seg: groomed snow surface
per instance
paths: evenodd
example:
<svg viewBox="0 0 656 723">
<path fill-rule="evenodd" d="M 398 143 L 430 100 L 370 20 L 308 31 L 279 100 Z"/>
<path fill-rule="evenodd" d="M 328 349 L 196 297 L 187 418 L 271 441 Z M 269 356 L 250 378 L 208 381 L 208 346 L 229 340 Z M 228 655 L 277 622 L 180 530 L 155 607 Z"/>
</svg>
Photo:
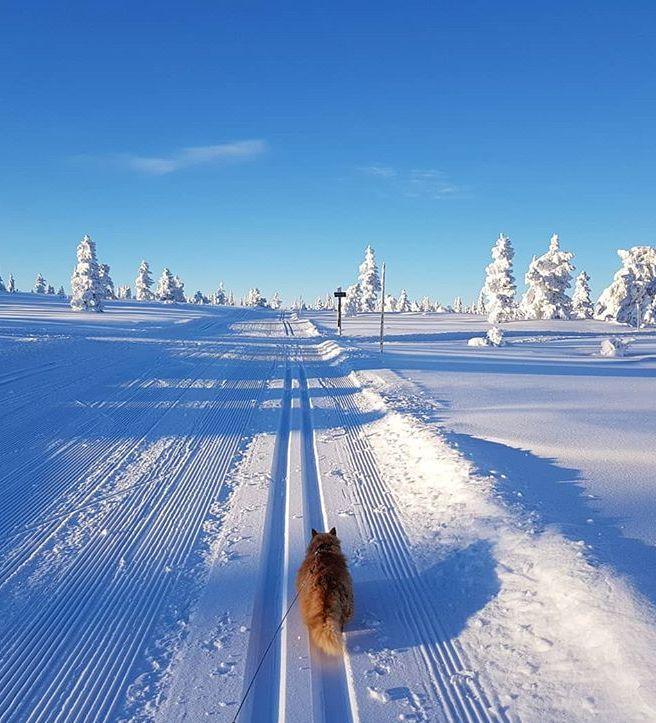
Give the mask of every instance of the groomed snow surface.
<svg viewBox="0 0 656 723">
<path fill-rule="evenodd" d="M 376 314 L 348 318 L 342 339 L 334 337 L 332 314 L 291 315 L 267 310 L 109 301 L 103 314 L 71 312 L 65 300 L 35 295 L 0 295 L 0 480 L 0 721 L 232 721 L 254 672 L 260 667 L 238 721 L 652 721 L 656 719 L 656 532 L 655 412 L 656 332 L 588 321 L 516 322 L 503 324 L 504 346 L 469 347 L 467 341 L 490 328 L 481 317 L 450 314 L 389 314 L 386 354 L 378 354 Z M 273 635 L 294 594 L 294 578 L 312 529 L 336 525 L 355 584 L 356 616 L 346 629 L 344 660 L 333 661 L 311 650 L 295 606 L 277 636 Z M 621 357 L 603 357 L 600 342 L 609 337 L 633 341 Z"/>
</svg>

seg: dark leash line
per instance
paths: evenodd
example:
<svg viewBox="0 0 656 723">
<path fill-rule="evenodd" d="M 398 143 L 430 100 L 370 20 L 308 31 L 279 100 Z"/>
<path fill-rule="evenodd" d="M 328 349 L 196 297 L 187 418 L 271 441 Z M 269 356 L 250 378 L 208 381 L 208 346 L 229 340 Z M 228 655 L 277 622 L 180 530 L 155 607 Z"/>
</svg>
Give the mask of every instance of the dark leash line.
<svg viewBox="0 0 656 723">
<path fill-rule="evenodd" d="M 237 723 L 237 719 L 248 696 L 267 655 L 273 644 L 286 619 L 297 600 L 303 587 L 301 587 L 296 593 L 276 629 L 267 647 L 262 655 L 259 663 L 243 696 L 233 719 L 231 723 Z"/>
</svg>

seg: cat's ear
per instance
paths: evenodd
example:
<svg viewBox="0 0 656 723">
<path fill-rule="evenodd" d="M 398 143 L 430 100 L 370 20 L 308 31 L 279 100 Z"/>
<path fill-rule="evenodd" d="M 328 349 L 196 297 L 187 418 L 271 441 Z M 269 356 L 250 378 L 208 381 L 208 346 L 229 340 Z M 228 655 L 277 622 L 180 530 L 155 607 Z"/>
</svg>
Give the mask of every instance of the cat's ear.
<svg viewBox="0 0 656 723">
<path fill-rule="evenodd" d="M 336 529 L 334 526 L 330 531 L 330 533 L 332 536 L 336 536 Z"/>
<path fill-rule="evenodd" d="M 313 528 L 311 531 L 311 535 L 313 539 L 317 534 L 318 534 L 316 530 Z"/>
</svg>

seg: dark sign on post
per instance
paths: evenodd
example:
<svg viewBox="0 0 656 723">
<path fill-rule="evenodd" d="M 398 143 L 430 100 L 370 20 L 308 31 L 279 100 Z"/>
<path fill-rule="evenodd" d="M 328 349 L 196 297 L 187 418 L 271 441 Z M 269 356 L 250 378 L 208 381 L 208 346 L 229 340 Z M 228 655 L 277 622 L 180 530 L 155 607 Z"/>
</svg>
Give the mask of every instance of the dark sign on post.
<svg viewBox="0 0 656 723">
<path fill-rule="evenodd" d="M 334 293 L 334 297 L 337 298 L 337 313 L 338 311 L 337 320 L 337 327 L 338 333 L 341 337 L 342 325 L 342 315 L 341 310 L 342 298 L 346 298 L 346 292 L 342 291 L 340 286 Z"/>
</svg>

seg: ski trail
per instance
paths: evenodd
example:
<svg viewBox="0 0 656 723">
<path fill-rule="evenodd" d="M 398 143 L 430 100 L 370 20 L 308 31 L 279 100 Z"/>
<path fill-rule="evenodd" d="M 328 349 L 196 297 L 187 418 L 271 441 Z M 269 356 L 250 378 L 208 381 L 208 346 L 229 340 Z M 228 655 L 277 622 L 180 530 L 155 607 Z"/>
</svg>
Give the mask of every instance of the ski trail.
<svg viewBox="0 0 656 723">
<path fill-rule="evenodd" d="M 193 386 L 195 382 L 214 362 L 203 360 L 180 386 L 172 405 L 160 409 L 158 400 L 165 398 L 166 389 L 156 389 L 149 396 L 149 407 L 144 411 L 138 403 L 131 406 L 128 402 L 139 399 L 145 387 L 132 388 L 126 399 L 113 413 L 117 428 L 131 428 L 133 438 L 116 442 L 113 438 L 99 439 L 92 445 L 88 445 L 86 436 L 79 436 L 65 444 L 65 452 L 44 462 L 44 468 L 38 475 L 44 477 L 37 487 L 30 486 L 30 494 L 22 496 L 18 504 L 0 514 L 0 525 L 8 531 L 0 539 L 0 547 L 18 536 L 24 537 L 4 554 L 0 566 L 0 587 L 5 585 L 66 523 L 77 512 L 101 503 L 106 496 L 97 494 L 116 477 L 125 466 L 126 461 L 146 447 L 149 437 L 166 416 Z M 9 489 L 18 484 L 26 488 L 36 471 L 32 468 L 28 468 L 24 473 L 15 476 Z M 126 489 L 119 489 L 112 496 L 117 503 L 134 490 L 135 485 Z M 88 435 L 94 425 L 90 425 L 85 431 Z"/>
<path fill-rule="evenodd" d="M 474 723 L 503 720 L 500 707 L 491 703 L 490 697 L 476 680 L 468 680 L 466 688 L 455 682 L 468 667 L 463 653 L 444 631 L 440 623 L 440 612 L 432 603 L 430 591 L 422 581 L 413 560 L 408 541 L 396 511 L 394 501 L 387 488 L 377 460 L 369 443 L 357 420 L 362 413 L 355 398 L 359 386 L 353 376 L 337 376 L 318 380 L 325 389 L 332 392 L 331 400 L 345 432 L 344 436 L 349 464 L 358 479 L 352 489 L 361 523 L 376 543 L 385 576 L 393 593 L 391 599 L 402 622 L 420 642 L 418 648 L 426 673 L 446 720 Z"/>
<path fill-rule="evenodd" d="M 298 367 L 298 371 L 301 417 L 302 454 L 301 467 L 304 486 L 305 532 L 306 540 L 310 540 L 312 528 L 323 531 L 330 529 L 322 496 L 316 456 L 311 406 L 306 373 L 304 366 L 301 362 Z M 343 658 L 333 658 L 313 648 L 311 650 L 314 712 L 316 721 L 341 721 L 348 723 L 358 719 L 353 714 L 349 693 L 345 666 Z"/>
<path fill-rule="evenodd" d="M 237 343 L 225 383 L 216 389 L 217 401 L 202 404 L 194 415 L 162 413 L 149 433 L 153 439 L 173 440 L 158 459 L 148 461 L 139 484 L 126 498 L 104 508 L 93 533 L 67 562 L 66 569 L 53 590 L 35 588 L 16 625 L 4 628 L 0 637 L 3 653 L 0 665 L 0 720 L 108 720 L 114 717 L 166 600 L 188 565 L 188 560 L 212 501 L 216 499 L 242 438 L 242 434 L 276 364 L 265 347 L 246 352 Z M 192 403 L 193 384 L 186 385 L 167 409 L 185 408 L 187 398 Z M 218 360 L 209 355 L 196 370 L 200 373 Z M 248 376 L 238 373 L 245 363 L 252 368 Z M 99 524 L 106 532 L 98 534 Z"/>
</svg>

